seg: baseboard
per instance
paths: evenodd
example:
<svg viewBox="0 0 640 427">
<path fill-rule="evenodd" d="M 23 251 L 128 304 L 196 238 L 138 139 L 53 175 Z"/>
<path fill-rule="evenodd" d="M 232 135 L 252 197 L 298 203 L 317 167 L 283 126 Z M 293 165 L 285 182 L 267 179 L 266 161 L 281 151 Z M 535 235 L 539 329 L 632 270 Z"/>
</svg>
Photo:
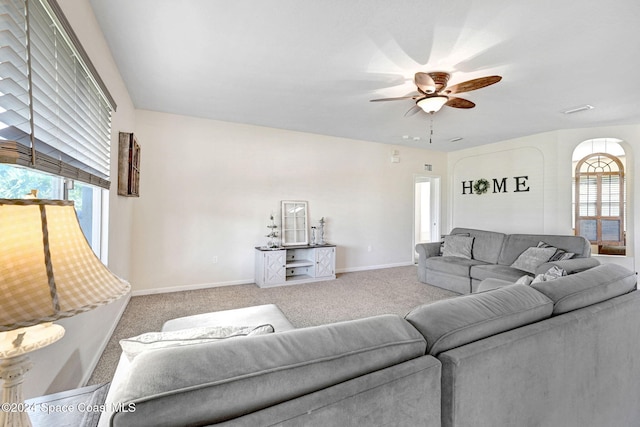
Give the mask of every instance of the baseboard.
<svg viewBox="0 0 640 427">
<path fill-rule="evenodd" d="M 254 278 L 241 280 L 223 282 L 187 285 L 139 290 L 133 291 L 131 296 L 138 296 L 186 291 L 237 285 L 255 284 Z M 413 262 L 403 262 L 402 263 L 398 263 L 348 268 L 336 269 L 336 273 L 343 273 L 363 271 L 415 265 Z"/>
<path fill-rule="evenodd" d="M 255 282 L 253 278 L 251 279 L 213 283 L 186 285 L 177 286 L 160 288 L 156 288 L 133 291 L 131 296 L 137 296 L 167 293 L 187 291 L 192 290 L 196 290 L 219 287 L 228 286 L 250 284 L 254 284 Z"/>
<path fill-rule="evenodd" d="M 109 330 L 109 333 L 105 336 L 99 349 L 96 354 L 91 361 L 87 369 L 83 375 L 81 382 L 77 387 L 82 387 L 86 386 L 90 379 L 97 365 L 109 342 L 127 307 L 129 302 L 132 295 L 130 292 L 125 298 L 126 302 L 122 306 Z"/>
<path fill-rule="evenodd" d="M 337 273 L 343 273 L 363 271 L 382 269 L 407 266 L 416 265 L 412 262 L 401 262 L 403 263 L 398 263 L 378 265 L 371 266 L 357 267 L 345 268 L 336 270 Z"/>
</svg>

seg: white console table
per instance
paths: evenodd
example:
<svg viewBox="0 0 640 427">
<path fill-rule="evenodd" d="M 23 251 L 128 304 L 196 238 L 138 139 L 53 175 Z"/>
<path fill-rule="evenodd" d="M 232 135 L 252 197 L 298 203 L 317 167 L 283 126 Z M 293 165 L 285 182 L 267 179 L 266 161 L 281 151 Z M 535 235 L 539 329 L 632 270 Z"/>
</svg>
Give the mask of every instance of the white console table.
<svg viewBox="0 0 640 427">
<path fill-rule="evenodd" d="M 324 244 L 326 245 L 312 245 L 290 246 L 274 249 L 270 249 L 256 246 L 255 275 L 256 284 L 261 287 L 268 287 L 331 280 L 335 279 L 335 245 Z"/>
</svg>

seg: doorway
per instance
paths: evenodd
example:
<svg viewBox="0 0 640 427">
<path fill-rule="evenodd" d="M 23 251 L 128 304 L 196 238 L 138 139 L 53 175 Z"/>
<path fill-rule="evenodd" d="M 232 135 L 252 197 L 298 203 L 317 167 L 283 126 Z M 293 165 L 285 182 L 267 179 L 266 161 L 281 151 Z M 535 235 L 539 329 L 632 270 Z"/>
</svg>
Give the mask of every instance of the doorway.
<svg viewBox="0 0 640 427">
<path fill-rule="evenodd" d="M 417 263 L 418 255 L 415 249 L 415 244 L 438 241 L 440 237 L 440 178 L 427 176 L 415 176 L 414 183 L 414 234 L 413 245 L 414 263 Z"/>
</svg>

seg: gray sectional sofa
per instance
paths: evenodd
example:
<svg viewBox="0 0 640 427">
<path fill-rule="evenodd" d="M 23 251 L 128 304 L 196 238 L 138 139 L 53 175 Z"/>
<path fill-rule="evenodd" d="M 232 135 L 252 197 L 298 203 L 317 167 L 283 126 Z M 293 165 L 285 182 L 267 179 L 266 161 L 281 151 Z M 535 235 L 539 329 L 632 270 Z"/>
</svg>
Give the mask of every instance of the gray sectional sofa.
<svg viewBox="0 0 640 427">
<path fill-rule="evenodd" d="M 416 250 L 419 254 L 418 265 L 418 279 L 422 282 L 462 294 L 474 293 L 480 282 L 488 278 L 496 278 L 513 282 L 524 275 L 537 275 L 545 272 L 555 265 L 563 269 L 569 274 L 592 268 L 600 263 L 595 259 L 590 257 L 591 253 L 590 242 L 583 237 L 567 235 L 507 234 L 497 232 L 465 228 L 454 228 L 449 235 L 456 236 L 469 236 L 472 240 L 471 258 L 456 256 L 442 256 L 442 246 L 440 242 L 425 243 L 416 245 Z M 536 246 L 542 242 L 575 255 L 570 259 L 557 261 L 545 262 L 538 266 L 535 271 L 525 271 L 511 266 L 526 249 Z"/>
<path fill-rule="evenodd" d="M 144 351 L 131 360 L 121 357 L 100 422 L 100 426 L 205 426 L 442 426 L 509 427 L 514 426 L 573 427 L 634 426 L 640 419 L 640 362 L 640 293 L 636 289 L 636 273 L 610 263 L 568 276 L 529 286 L 488 278 L 487 291 L 456 297 L 417 307 L 404 317 L 387 315 L 295 330 L 276 306 L 271 305 L 199 315 L 166 322 L 164 330 L 225 324 L 246 325 L 273 324 L 276 333 Z"/>
</svg>

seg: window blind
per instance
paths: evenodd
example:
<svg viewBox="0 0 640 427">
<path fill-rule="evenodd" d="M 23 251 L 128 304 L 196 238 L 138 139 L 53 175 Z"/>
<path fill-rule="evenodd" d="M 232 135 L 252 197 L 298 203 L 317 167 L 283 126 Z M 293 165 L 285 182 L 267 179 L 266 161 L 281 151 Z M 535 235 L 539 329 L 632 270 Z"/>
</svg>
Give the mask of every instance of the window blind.
<svg viewBox="0 0 640 427">
<path fill-rule="evenodd" d="M 116 105 L 82 47 L 55 0 L 4 0 L 0 7 L 0 161 L 31 167 L 39 170 L 109 188 L 111 117 Z"/>
<path fill-rule="evenodd" d="M 621 204 L 620 201 L 620 196 L 621 188 L 619 175 L 603 175 L 602 178 L 602 216 L 619 216 Z"/>
</svg>

